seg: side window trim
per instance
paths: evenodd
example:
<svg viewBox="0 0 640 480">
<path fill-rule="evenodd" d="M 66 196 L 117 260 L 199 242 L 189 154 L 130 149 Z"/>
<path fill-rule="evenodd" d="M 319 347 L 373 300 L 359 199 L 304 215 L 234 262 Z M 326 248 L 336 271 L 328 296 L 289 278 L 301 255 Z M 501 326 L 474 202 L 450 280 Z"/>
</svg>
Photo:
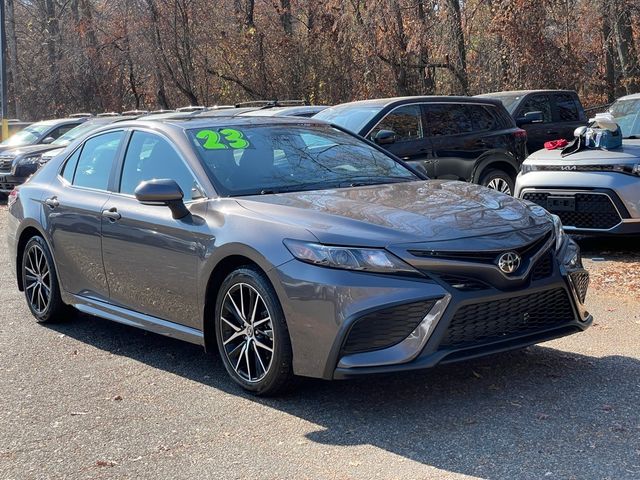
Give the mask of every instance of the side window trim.
<svg viewBox="0 0 640 480">
<path fill-rule="evenodd" d="M 113 184 L 111 185 L 110 192 L 116 195 L 123 196 L 130 198 L 135 198 L 133 195 L 120 192 L 121 181 L 124 170 L 124 164 L 127 151 L 134 133 L 139 132 L 151 135 L 155 135 L 164 140 L 169 144 L 188 171 L 194 180 L 198 190 L 203 195 L 201 197 L 185 201 L 185 204 L 187 204 L 209 198 L 206 194 L 198 178 L 180 150 L 175 145 L 168 136 L 163 133 L 150 129 L 139 127 L 127 129 L 127 133 L 122 144 L 115 170 L 113 172 Z"/>
<path fill-rule="evenodd" d="M 65 182 L 70 186 L 73 186 L 73 180 L 75 176 L 75 172 L 77 168 L 77 161 L 74 169 L 73 173 L 71 176 L 71 183 L 64 177 L 64 172 L 68 163 L 70 162 L 73 156 L 77 153 L 80 155 L 82 154 L 82 150 L 84 146 L 84 142 L 76 147 L 65 159 L 62 163 L 58 171 L 58 176 Z"/>
</svg>

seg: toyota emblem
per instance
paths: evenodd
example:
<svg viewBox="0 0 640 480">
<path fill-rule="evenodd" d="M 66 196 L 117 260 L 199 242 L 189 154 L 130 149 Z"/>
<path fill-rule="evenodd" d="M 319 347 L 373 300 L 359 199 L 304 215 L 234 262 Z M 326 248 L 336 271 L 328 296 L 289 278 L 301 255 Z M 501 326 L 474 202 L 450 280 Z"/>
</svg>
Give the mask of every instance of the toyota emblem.
<svg viewBox="0 0 640 480">
<path fill-rule="evenodd" d="M 503 273 L 507 274 L 511 274 L 515 272 L 519 267 L 521 262 L 521 258 L 519 254 L 515 252 L 506 252 L 501 255 L 498 259 L 498 266 Z"/>
</svg>

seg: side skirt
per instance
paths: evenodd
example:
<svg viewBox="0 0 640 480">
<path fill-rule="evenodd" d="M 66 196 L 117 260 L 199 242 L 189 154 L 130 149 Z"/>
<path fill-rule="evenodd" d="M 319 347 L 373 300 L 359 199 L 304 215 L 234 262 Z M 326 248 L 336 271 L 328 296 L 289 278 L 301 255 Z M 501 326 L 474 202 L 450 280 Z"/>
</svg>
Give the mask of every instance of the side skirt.
<svg viewBox="0 0 640 480">
<path fill-rule="evenodd" d="M 105 302 L 81 296 L 67 294 L 65 300 L 75 308 L 84 313 L 138 328 L 173 338 L 204 346 L 204 333 L 199 330 L 120 307 L 109 304 Z"/>
</svg>

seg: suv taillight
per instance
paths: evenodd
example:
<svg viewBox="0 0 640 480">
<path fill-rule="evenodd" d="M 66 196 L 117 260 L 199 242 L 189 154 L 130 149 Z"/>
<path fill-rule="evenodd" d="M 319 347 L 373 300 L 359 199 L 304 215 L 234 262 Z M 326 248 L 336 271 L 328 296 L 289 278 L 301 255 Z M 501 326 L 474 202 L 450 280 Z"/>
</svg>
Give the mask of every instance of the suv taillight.
<svg viewBox="0 0 640 480">
<path fill-rule="evenodd" d="M 527 134 L 526 130 L 517 128 L 514 132 L 514 136 L 517 138 L 527 138 Z"/>
<path fill-rule="evenodd" d="M 18 199 L 19 195 L 19 191 L 18 187 L 16 187 L 9 193 L 8 198 L 8 207 L 11 207 Z"/>
</svg>

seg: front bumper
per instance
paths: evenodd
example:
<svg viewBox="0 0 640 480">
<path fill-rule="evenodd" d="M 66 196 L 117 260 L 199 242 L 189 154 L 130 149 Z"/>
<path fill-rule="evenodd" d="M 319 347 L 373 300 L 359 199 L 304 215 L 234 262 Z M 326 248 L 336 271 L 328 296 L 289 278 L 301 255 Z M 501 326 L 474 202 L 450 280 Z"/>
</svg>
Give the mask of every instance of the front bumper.
<svg viewBox="0 0 640 480">
<path fill-rule="evenodd" d="M 516 186 L 516 197 L 532 201 L 560 216 L 567 232 L 578 234 L 611 235 L 630 234 L 640 234 L 640 178 L 620 173 L 604 172 L 565 172 L 536 171 L 518 175 Z M 548 201 L 549 196 L 574 199 L 575 205 L 573 211 L 557 210 Z"/>
<path fill-rule="evenodd" d="M 293 260 L 270 272 L 282 304 L 289 329 L 294 356 L 294 372 L 299 375 L 333 379 L 353 377 L 362 375 L 420 369 L 522 347 L 585 330 L 591 324 L 592 318 L 583 305 L 588 275 L 579 262 L 572 267 L 558 262 L 554 257 L 551 269 L 545 278 L 533 280 L 515 290 L 506 291 L 491 287 L 480 291 L 461 291 L 429 279 L 414 279 L 327 269 L 309 265 Z M 368 340 L 374 347 L 366 351 L 352 352 L 347 348 L 355 343 L 351 335 L 360 320 L 371 317 L 374 329 L 380 327 L 380 320 L 404 329 L 413 306 L 423 306 L 427 309 L 421 313 L 418 325 L 401 339 L 391 345 L 375 346 L 381 339 L 373 332 Z M 537 319 L 535 325 L 529 317 L 528 308 L 541 308 L 552 295 L 566 314 L 561 318 Z M 577 252 L 577 246 L 569 239 L 560 255 L 568 258 Z M 403 317 L 389 317 L 384 314 L 399 308 Z M 516 317 L 503 308 L 522 310 Z M 571 280 L 570 274 L 579 274 L 580 284 Z M 471 312 L 468 322 L 460 312 Z M 357 341 L 367 332 L 359 329 Z M 530 302 L 523 297 L 535 298 L 535 305 Z M 383 330 L 391 336 L 394 330 Z M 465 326 L 475 322 L 469 329 Z"/>
</svg>

